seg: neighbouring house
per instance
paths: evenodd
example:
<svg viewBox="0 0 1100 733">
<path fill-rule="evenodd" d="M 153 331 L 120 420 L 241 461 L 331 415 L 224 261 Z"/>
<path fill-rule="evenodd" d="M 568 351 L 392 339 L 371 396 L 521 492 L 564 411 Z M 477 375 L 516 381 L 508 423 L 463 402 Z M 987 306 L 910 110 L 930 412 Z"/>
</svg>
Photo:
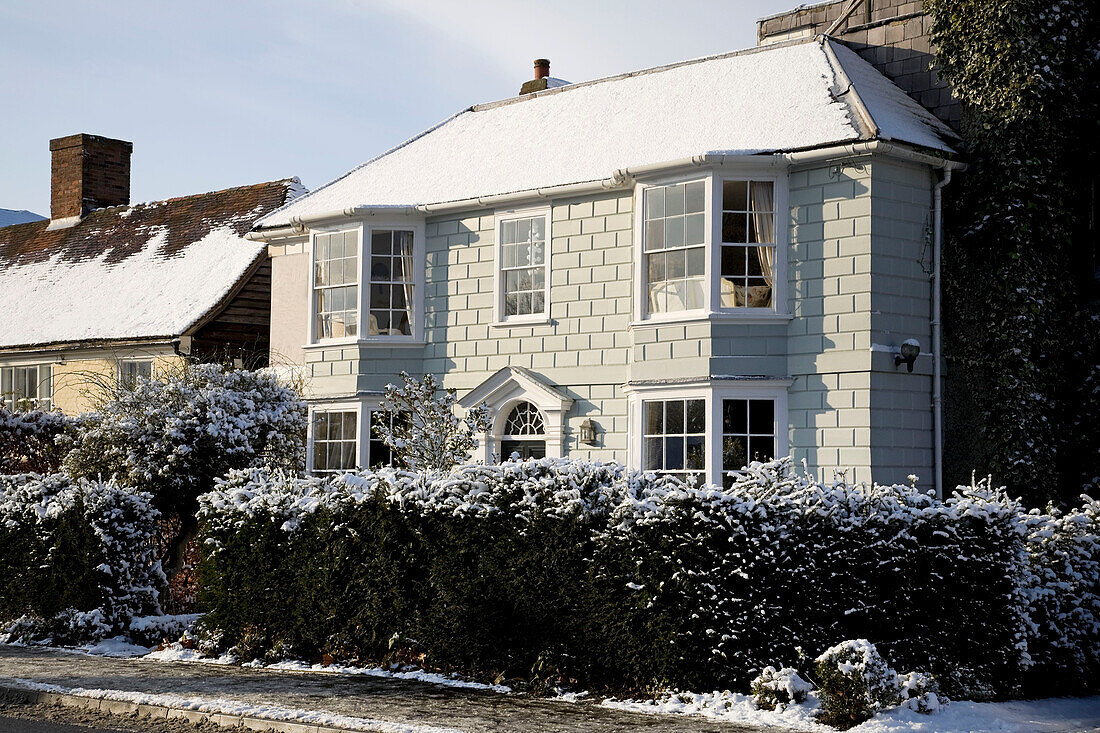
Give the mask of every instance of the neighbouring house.
<svg viewBox="0 0 1100 733">
<path fill-rule="evenodd" d="M 538 91 L 469 108 L 259 220 L 249 237 L 267 243 L 272 259 L 272 351 L 302 365 L 311 385 L 310 465 L 317 473 L 371 465 L 387 456 L 369 427 L 384 388 L 402 371 L 435 374 L 469 406 L 485 401 L 495 416 L 477 457 L 546 455 L 620 461 L 632 467 L 722 482 L 724 474 L 753 460 L 791 454 L 819 474 L 850 468 L 849 479 L 937 483 L 936 304 L 937 186 L 955 163 L 956 134 L 846 45 L 818 35 L 575 84 L 524 84 Z"/>
<path fill-rule="evenodd" d="M 0 406 L 15 409 L 34 407 L 76 413 L 89 409 L 98 389 L 117 381 L 146 377 L 188 359 L 215 360 L 265 366 L 269 358 L 270 262 L 264 247 L 243 239 L 253 222 L 304 192 L 295 178 L 142 204 L 129 205 L 131 142 L 80 134 L 52 140 L 51 219 L 6 226 L 0 233 Z"/>
</svg>

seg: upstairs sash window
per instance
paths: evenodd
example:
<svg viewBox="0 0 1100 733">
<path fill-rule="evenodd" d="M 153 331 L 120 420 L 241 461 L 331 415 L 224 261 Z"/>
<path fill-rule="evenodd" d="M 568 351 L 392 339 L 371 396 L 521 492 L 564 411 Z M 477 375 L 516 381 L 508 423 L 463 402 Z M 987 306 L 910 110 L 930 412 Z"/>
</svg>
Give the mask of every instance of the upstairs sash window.
<svg viewBox="0 0 1100 733">
<path fill-rule="evenodd" d="M 722 184 L 722 226 L 720 299 L 722 309 L 747 308 L 772 308 L 775 289 L 774 274 L 776 258 L 774 196 L 774 185 L 773 181 L 725 180 Z"/>
<path fill-rule="evenodd" d="M 359 333 L 358 323 L 359 301 L 359 233 L 355 230 L 341 232 L 316 234 L 314 241 L 314 275 L 313 280 L 315 325 L 313 337 L 317 340 L 356 337 Z"/>
<path fill-rule="evenodd" d="M 643 245 L 647 308 L 647 313 L 659 313 L 701 309 L 705 307 L 705 286 L 706 268 L 705 231 L 707 226 L 705 184 L 702 180 L 647 188 L 644 193 L 644 212 Z"/>
</svg>

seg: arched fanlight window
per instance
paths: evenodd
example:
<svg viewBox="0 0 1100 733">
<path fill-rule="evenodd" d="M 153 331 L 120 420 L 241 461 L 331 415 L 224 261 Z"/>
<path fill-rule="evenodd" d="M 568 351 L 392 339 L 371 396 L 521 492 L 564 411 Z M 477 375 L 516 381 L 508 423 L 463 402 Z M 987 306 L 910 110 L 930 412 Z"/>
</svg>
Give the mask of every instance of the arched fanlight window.
<svg viewBox="0 0 1100 733">
<path fill-rule="evenodd" d="M 506 420 L 503 432 L 505 436 L 514 436 L 545 435 L 545 428 L 543 418 L 538 409 L 531 402 L 520 402 L 513 409 Z"/>
<path fill-rule="evenodd" d="M 545 424 L 542 414 L 534 404 L 525 401 L 517 404 L 508 415 L 504 422 L 500 442 L 500 458 L 506 460 L 516 457 L 522 459 L 541 458 L 546 456 Z"/>
</svg>

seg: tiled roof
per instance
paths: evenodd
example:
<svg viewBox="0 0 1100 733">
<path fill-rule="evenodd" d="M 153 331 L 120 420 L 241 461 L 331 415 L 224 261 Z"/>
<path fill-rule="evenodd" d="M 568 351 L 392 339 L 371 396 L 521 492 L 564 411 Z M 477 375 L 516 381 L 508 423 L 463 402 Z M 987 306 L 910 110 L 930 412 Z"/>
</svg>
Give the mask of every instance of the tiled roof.
<svg viewBox="0 0 1100 733">
<path fill-rule="evenodd" d="M 297 179 L 286 179 L 157 202 L 107 208 L 90 212 L 74 226 L 50 231 L 48 220 L 0 228 L 0 336 L 0 348 L 179 336 L 213 309 L 263 255 L 264 247 L 242 238 L 256 220 L 305 191 Z"/>
</svg>

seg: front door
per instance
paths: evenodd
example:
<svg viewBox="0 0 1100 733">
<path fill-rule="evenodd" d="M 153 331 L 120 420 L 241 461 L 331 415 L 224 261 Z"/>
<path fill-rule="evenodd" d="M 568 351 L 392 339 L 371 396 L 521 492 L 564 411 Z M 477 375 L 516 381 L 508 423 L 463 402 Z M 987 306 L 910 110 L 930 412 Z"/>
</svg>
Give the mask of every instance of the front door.
<svg viewBox="0 0 1100 733">
<path fill-rule="evenodd" d="M 543 440 L 529 440 L 505 439 L 501 441 L 500 457 L 502 461 L 510 460 L 514 454 L 518 454 L 518 459 L 522 460 L 544 458 L 546 455 L 546 442 Z"/>
</svg>

